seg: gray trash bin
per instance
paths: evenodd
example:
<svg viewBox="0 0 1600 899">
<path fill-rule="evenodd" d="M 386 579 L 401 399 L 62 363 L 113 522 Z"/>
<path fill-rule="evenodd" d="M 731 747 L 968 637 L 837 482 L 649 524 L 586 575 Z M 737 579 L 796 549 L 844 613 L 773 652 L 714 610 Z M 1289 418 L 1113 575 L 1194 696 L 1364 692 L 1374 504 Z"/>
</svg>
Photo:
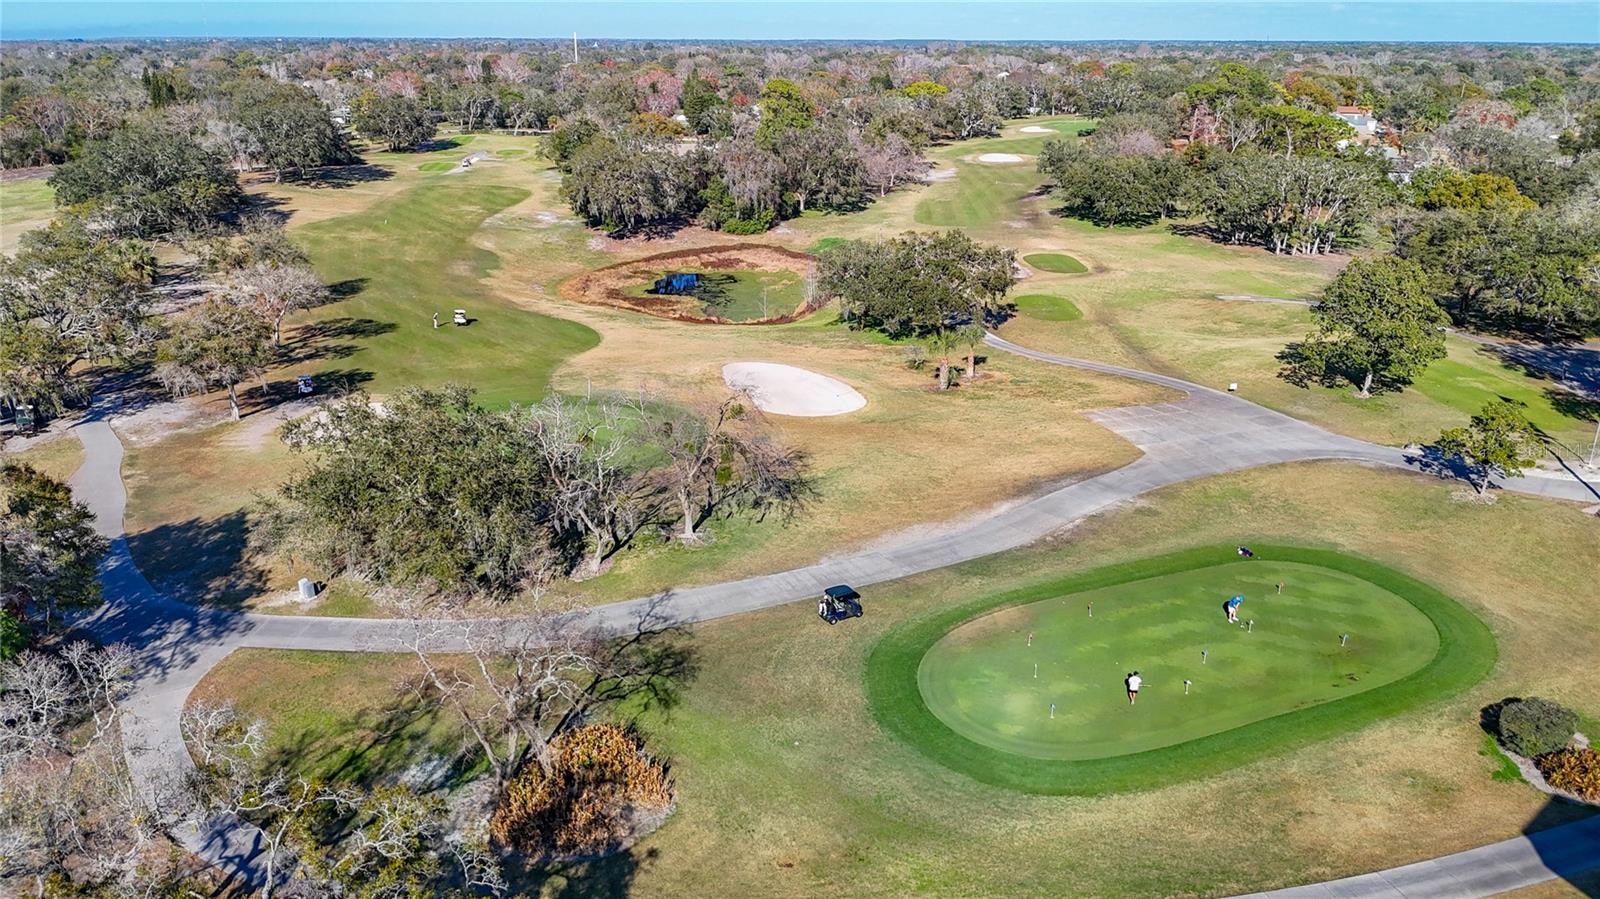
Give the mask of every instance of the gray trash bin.
<svg viewBox="0 0 1600 899">
<path fill-rule="evenodd" d="M 301 578 L 298 583 L 299 593 L 302 600 L 310 600 L 315 598 L 317 594 L 317 587 L 315 582 L 308 578 Z"/>
</svg>

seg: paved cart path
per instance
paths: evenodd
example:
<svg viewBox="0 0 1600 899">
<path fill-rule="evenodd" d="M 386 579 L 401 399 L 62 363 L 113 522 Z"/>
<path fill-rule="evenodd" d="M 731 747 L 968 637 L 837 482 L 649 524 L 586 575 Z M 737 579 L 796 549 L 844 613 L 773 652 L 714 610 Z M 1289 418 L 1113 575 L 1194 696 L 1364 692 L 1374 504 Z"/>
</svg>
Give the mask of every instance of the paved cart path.
<svg viewBox="0 0 1600 899">
<path fill-rule="evenodd" d="M 930 536 L 924 532 L 792 570 L 590 608 L 573 614 L 598 626 L 624 633 L 646 622 L 693 623 L 812 598 L 830 584 L 871 585 L 1021 547 L 1099 511 L 1163 486 L 1258 466 L 1310 460 L 1343 460 L 1452 476 L 1435 458 L 1343 437 L 1235 396 L 1176 378 L 1030 350 L 990 334 L 989 347 L 1035 360 L 1155 383 L 1184 392 L 1187 398 L 1167 403 L 1099 410 L 1089 416 L 1141 448 L 1143 456 L 1122 468 L 1069 485 Z M 98 529 L 113 542 L 101 571 L 108 603 L 84 623 L 100 639 L 126 642 L 137 649 L 141 665 L 124 727 L 130 770 L 139 789 L 155 805 L 194 769 L 180 733 L 179 718 L 187 696 L 209 670 L 238 647 L 342 651 L 396 651 L 417 634 L 418 621 L 267 615 L 193 607 L 165 596 L 148 584 L 130 556 L 122 527 L 126 496 L 121 476 L 122 446 L 110 424 L 115 410 L 99 410 L 73 427 L 85 450 L 84 463 L 71 480 L 75 495 L 95 512 Z M 255 859 L 260 834 L 244 822 L 222 816 L 178 835 L 191 850 L 244 878 L 260 879 Z M 1556 876 L 1555 870 L 1515 861 L 1517 840 L 1464 853 L 1465 861 L 1438 860 L 1418 877 L 1451 876 L 1437 884 L 1470 885 L 1473 870 L 1514 863 L 1529 884 Z M 1502 489 L 1578 501 L 1600 501 L 1600 491 L 1574 476 L 1515 479 L 1498 484 Z M 1357 878 L 1348 892 L 1339 881 L 1307 888 L 1333 891 L 1283 893 L 1298 896 L 1484 896 L 1510 887 L 1484 891 L 1362 892 L 1378 882 Z M 1600 842 L 1592 824 L 1561 827 L 1533 839 L 1581 848 L 1590 859 L 1600 859 Z M 442 630 L 429 639 L 440 650 L 460 647 L 460 633 Z M 510 618 L 492 624 L 513 639 L 520 623 Z M 1412 866 L 1365 877 L 1410 877 Z"/>
</svg>

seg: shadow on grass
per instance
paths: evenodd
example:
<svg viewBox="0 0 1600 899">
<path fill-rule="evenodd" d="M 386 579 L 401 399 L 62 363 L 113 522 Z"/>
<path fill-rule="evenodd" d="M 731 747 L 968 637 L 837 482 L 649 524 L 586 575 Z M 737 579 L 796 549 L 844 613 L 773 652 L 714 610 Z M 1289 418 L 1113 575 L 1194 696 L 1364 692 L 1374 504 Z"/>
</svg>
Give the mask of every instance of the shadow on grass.
<svg viewBox="0 0 1600 899">
<path fill-rule="evenodd" d="M 363 710 L 330 722 L 328 727 L 300 732 L 268 752 L 267 765 L 273 769 L 312 773 L 331 782 L 356 784 L 366 788 L 403 780 L 422 790 L 456 789 L 481 772 L 475 753 L 465 751 L 466 746 L 440 746 L 433 732 L 438 715 L 448 714 L 433 697 L 401 687 L 384 707 Z"/>
<path fill-rule="evenodd" d="M 515 895 L 533 895 L 550 897 L 554 899 L 606 899 L 631 895 L 638 875 L 657 860 L 659 853 L 654 849 L 641 850 L 634 848 L 599 859 L 550 864 L 521 872 L 509 871 Z"/>
<path fill-rule="evenodd" d="M 312 170 L 297 179 L 296 183 L 315 188 L 341 189 L 361 184 L 388 180 L 394 177 L 393 171 L 377 165 L 363 163 L 353 165 L 333 166 Z"/>
<path fill-rule="evenodd" d="M 1542 863 L 1559 880 L 1574 888 L 1581 896 L 1600 897 L 1600 810 L 1557 798 L 1552 798 L 1522 827 Z"/>
<path fill-rule="evenodd" d="M 247 556 L 249 521 L 245 511 L 237 511 L 209 520 L 193 518 L 186 521 L 161 525 L 127 537 L 129 550 L 141 570 L 159 589 L 175 599 L 216 608 L 237 609 L 247 600 L 265 591 L 268 586 L 266 573 Z"/>
</svg>

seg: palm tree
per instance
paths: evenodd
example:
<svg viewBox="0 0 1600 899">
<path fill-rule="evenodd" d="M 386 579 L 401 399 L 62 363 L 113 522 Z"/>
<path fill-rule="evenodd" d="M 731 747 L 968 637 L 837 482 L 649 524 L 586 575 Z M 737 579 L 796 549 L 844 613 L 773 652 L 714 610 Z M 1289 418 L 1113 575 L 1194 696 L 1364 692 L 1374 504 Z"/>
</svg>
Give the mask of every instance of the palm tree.
<svg viewBox="0 0 1600 899">
<path fill-rule="evenodd" d="M 950 367 L 952 352 L 959 342 L 956 333 L 941 328 L 926 337 L 924 342 L 929 354 L 938 360 L 938 389 L 942 391 L 950 388 Z"/>
<path fill-rule="evenodd" d="M 955 336 L 959 344 L 966 347 L 966 378 L 970 381 L 976 378 L 976 350 L 985 341 L 986 331 L 982 326 L 975 322 L 964 326 L 957 330 Z"/>
</svg>

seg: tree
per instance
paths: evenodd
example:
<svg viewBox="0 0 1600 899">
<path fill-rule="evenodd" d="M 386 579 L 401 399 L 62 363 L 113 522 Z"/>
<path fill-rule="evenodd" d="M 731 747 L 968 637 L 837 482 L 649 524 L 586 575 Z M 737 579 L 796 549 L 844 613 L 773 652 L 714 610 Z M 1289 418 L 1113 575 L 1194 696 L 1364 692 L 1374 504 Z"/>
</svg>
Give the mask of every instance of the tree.
<svg viewBox="0 0 1600 899">
<path fill-rule="evenodd" d="M 1179 162 L 1171 156 L 1129 155 L 1110 155 L 1055 141 L 1045 143 L 1038 160 L 1039 170 L 1050 177 L 1067 213 L 1107 226 L 1147 224 L 1173 212 L 1183 192 L 1184 173 Z"/>
<path fill-rule="evenodd" d="M 360 393 L 324 406 L 321 414 L 289 423 L 282 439 L 309 463 L 264 503 L 262 525 L 256 535 L 263 545 L 293 559 L 306 559 L 327 573 L 365 576 L 382 585 L 455 594 L 507 595 L 548 578 L 552 564 L 551 490 L 538 446 L 528 439 L 523 420 L 506 412 L 491 412 L 474 403 L 470 389 L 449 386 L 441 390 L 406 388 L 386 398 L 382 412 Z"/>
<path fill-rule="evenodd" d="M 775 152 L 798 131 L 809 129 L 815 122 L 815 107 L 799 86 L 792 81 L 782 78 L 773 78 L 763 86 L 760 96 L 760 111 L 759 124 L 755 133 L 755 140 L 764 151 Z"/>
<path fill-rule="evenodd" d="M 1417 185 L 1417 178 L 1413 179 L 1418 205 L 1425 209 L 1489 210 L 1512 211 L 1531 209 L 1537 204 L 1521 194 L 1512 180 L 1501 175 L 1482 173 L 1466 175 L 1446 170 L 1440 177 L 1428 178 L 1425 186 Z"/>
<path fill-rule="evenodd" d="M 610 395 L 576 402 L 554 395 L 527 411 L 521 420 L 540 461 L 545 465 L 544 476 L 549 488 L 550 513 L 558 527 L 574 529 L 591 548 L 585 570 L 594 576 L 614 551 L 629 540 L 648 516 L 648 490 L 628 433 L 638 428 L 642 420 L 641 406 Z"/>
<path fill-rule="evenodd" d="M 248 216 L 236 232 L 224 232 L 199 238 L 192 242 L 191 247 L 205 270 L 216 273 L 242 269 L 259 264 L 282 266 L 303 266 L 309 264 L 309 256 L 289 238 L 282 224 L 266 216 Z"/>
<path fill-rule="evenodd" d="M 563 177 L 561 190 L 574 212 L 591 224 L 611 231 L 625 233 L 691 216 L 698 209 L 694 204 L 701 186 L 696 160 L 673 153 L 670 148 L 637 138 L 595 137 L 571 158 L 569 172 Z"/>
<path fill-rule="evenodd" d="M 1308 155 L 1331 155 L 1338 152 L 1342 141 L 1352 140 L 1357 136 L 1354 128 L 1342 120 L 1314 111 L 1286 105 L 1269 105 L 1256 110 L 1263 126 L 1257 142 L 1264 150 L 1280 152 L 1285 156 Z"/>
<path fill-rule="evenodd" d="M 877 191 L 880 198 L 901 183 L 918 179 L 931 165 L 907 138 L 895 131 L 886 131 L 875 140 L 853 131 L 851 137 L 857 155 L 861 160 L 863 177 L 866 184 Z"/>
<path fill-rule="evenodd" d="M 683 84 L 680 96 L 681 107 L 691 129 L 698 134 L 707 134 L 711 126 L 710 114 L 712 110 L 726 103 L 711 83 L 698 75 L 697 69 L 691 69 Z"/>
<path fill-rule="evenodd" d="M 953 331 L 941 328 L 930 332 L 924 339 L 924 344 L 928 353 L 937 361 L 937 384 L 940 391 L 948 390 L 951 385 L 950 373 L 951 367 L 951 359 L 958 344 L 958 339 Z"/>
<path fill-rule="evenodd" d="M 798 202 L 799 212 L 803 214 L 812 200 L 811 205 L 842 210 L 858 207 L 864 200 L 864 173 L 862 163 L 843 130 L 833 127 L 816 127 L 799 131 L 784 142 L 778 154 L 785 172 L 784 181 Z"/>
<path fill-rule="evenodd" d="M 88 142 L 81 156 L 58 167 L 50 178 L 58 206 L 86 206 L 92 217 L 128 235 L 148 237 L 186 229 L 199 229 L 218 216 L 235 208 L 242 196 L 235 177 L 220 154 L 202 148 L 188 133 L 155 124 L 134 124 L 118 129 L 103 139 Z"/>
<path fill-rule="evenodd" d="M 1337 157 L 1230 155 L 1194 184 L 1195 204 L 1206 217 L 1208 229 L 1217 239 L 1232 243 L 1254 243 L 1271 248 L 1274 253 L 1319 254 L 1331 252 L 1338 243 L 1355 240 L 1385 182 L 1381 173 L 1366 156 Z"/>
<path fill-rule="evenodd" d="M 1425 273 L 1413 262 L 1390 256 L 1352 262 L 1324 291 L 1321 300 L 1312 310 L 1317 323 L 1305 343 L 1290 348 L 1285 357 L 1291 364 L 1291 373 L 1325 378 L 1347 376 L 1360 386 L 1357 396 L 1370 397 L 1374 384 L 1397 387 L 1410 382 L 1430 364 L 1446 355 L 1443 329 L 1449 320 L 1428 295 Z"/>
<path fill-rule="evenodd" d="M 281 181 L 285 173 L 298 175 L 311 168 L 355 161 L 354 156 L 328 110 L 314 94 L 298 86 L 273 82 L 251 82 L 239 89 L 231 99 L 231 119 L 239 124 L 253 141 L 256 161 L 273 171 L 275 181 Z"/>
<path fill-rule="evenodd" d="M 263 376 L 273 357 L 271 324 L 248 309 L 211 299 L 194 311 L 177 320 L 157 351 L 157 375 L 168 390 L 178 397 L 202 393 L 217 385 L 226 388 L 233 420 L 240 420 L 241 412 L 236 388 L 240 382 L 254 376 Z"/>
<path fill-rule="evenodd" d="M 69 486 L 26 465 L 0 461 L 0 573 L 0 606 L 22 612 L 30 608 L 42 608 L 46 626 L 53 624 L 58 610 L 94 606 L 102 600 L 97 567 L 109 544 L 96 532 L 93 513 L 84 505 L 73 500 Z"/>
<path fill-rule="evenodd" d="M 0 605 L 0 663 L 8 662 L 28 647 L 30 637 L 25 619 L 9 608 Z"/>
<path fill-rule="evenodd" d="M 1468 426 L 1449 429 L 1441 434 L 1436 444 L 1438 449 L 1448 457 L 1462 460 L 1473 472 L 1468 477 L 1478 495 L 1482 496 L 1490 485 L 1492 474 L 1504 477 L 1521 477 L 1522 469 L 1533 467 L 1541 450 L 1539 436 L 1517 404 L 1502 399 L 1486 403 L 1478 413 L 1472 416 Z"/>
<path fill-rule="evenodd" d="M 371 95 L 358 105 L 352 119 L 352 125 L 358 133 L 371 140 L 384 142 L 389 151 L 413 150 L 432 139 L 438 131 L 431 112 L 419 100 L 402 96 Z"/>
<path fill-rule="evenodd" d="M 976 379 L 977 350 L 984 344 L 987 334 L 982 324 L 972 323 L 963 326 L 955 332 L 955 336 L 960 345 L 966 347 L 966 378 L 970 381 Z"/>
<path fill-rule="evenodd" d="M 266 262 L 256 262 L 233 271 L 224 277 L 220 293 L 231 303 L 248 309 L 272 325 L 272 345 L 277 348 L 282 342 L 282 325 L 285 317 L 294 311 L 314 307 L 328 296 L 328 291 L 309 266 Z"/>
<path fill-rule="evenodd" d="M 1015 280 L 1015 258 L 1012 250 L 979 245 L 960 230 L 930 234 L 912 232 L 884 241 L 847 241 L 823 253 L 817 275 L 817 291 L 823 296 L 840 300 L 842 316 L 856 327 L 874 327 L 892 336 L 918 335 L 940 330 L 962 321 L 979 321 L 1000 302 Z"/>
<path fill-rule="evenodd" d="M 790 513 L 803 503 L 810 489 L 804 471 L 804 456 L 776 445 L 761 428 L 759 413 L 746 395 L 729 396 L 708 414 L 677 410 L 659 414 L 652 423 L 656 444 L 667 458 L 663 476 L 681 511 L 679 538 L 687 542 L 699 540 L 698 525 L 720 507 L 733 502 L 757 509 L 777 508 Z"/>
</svg>

